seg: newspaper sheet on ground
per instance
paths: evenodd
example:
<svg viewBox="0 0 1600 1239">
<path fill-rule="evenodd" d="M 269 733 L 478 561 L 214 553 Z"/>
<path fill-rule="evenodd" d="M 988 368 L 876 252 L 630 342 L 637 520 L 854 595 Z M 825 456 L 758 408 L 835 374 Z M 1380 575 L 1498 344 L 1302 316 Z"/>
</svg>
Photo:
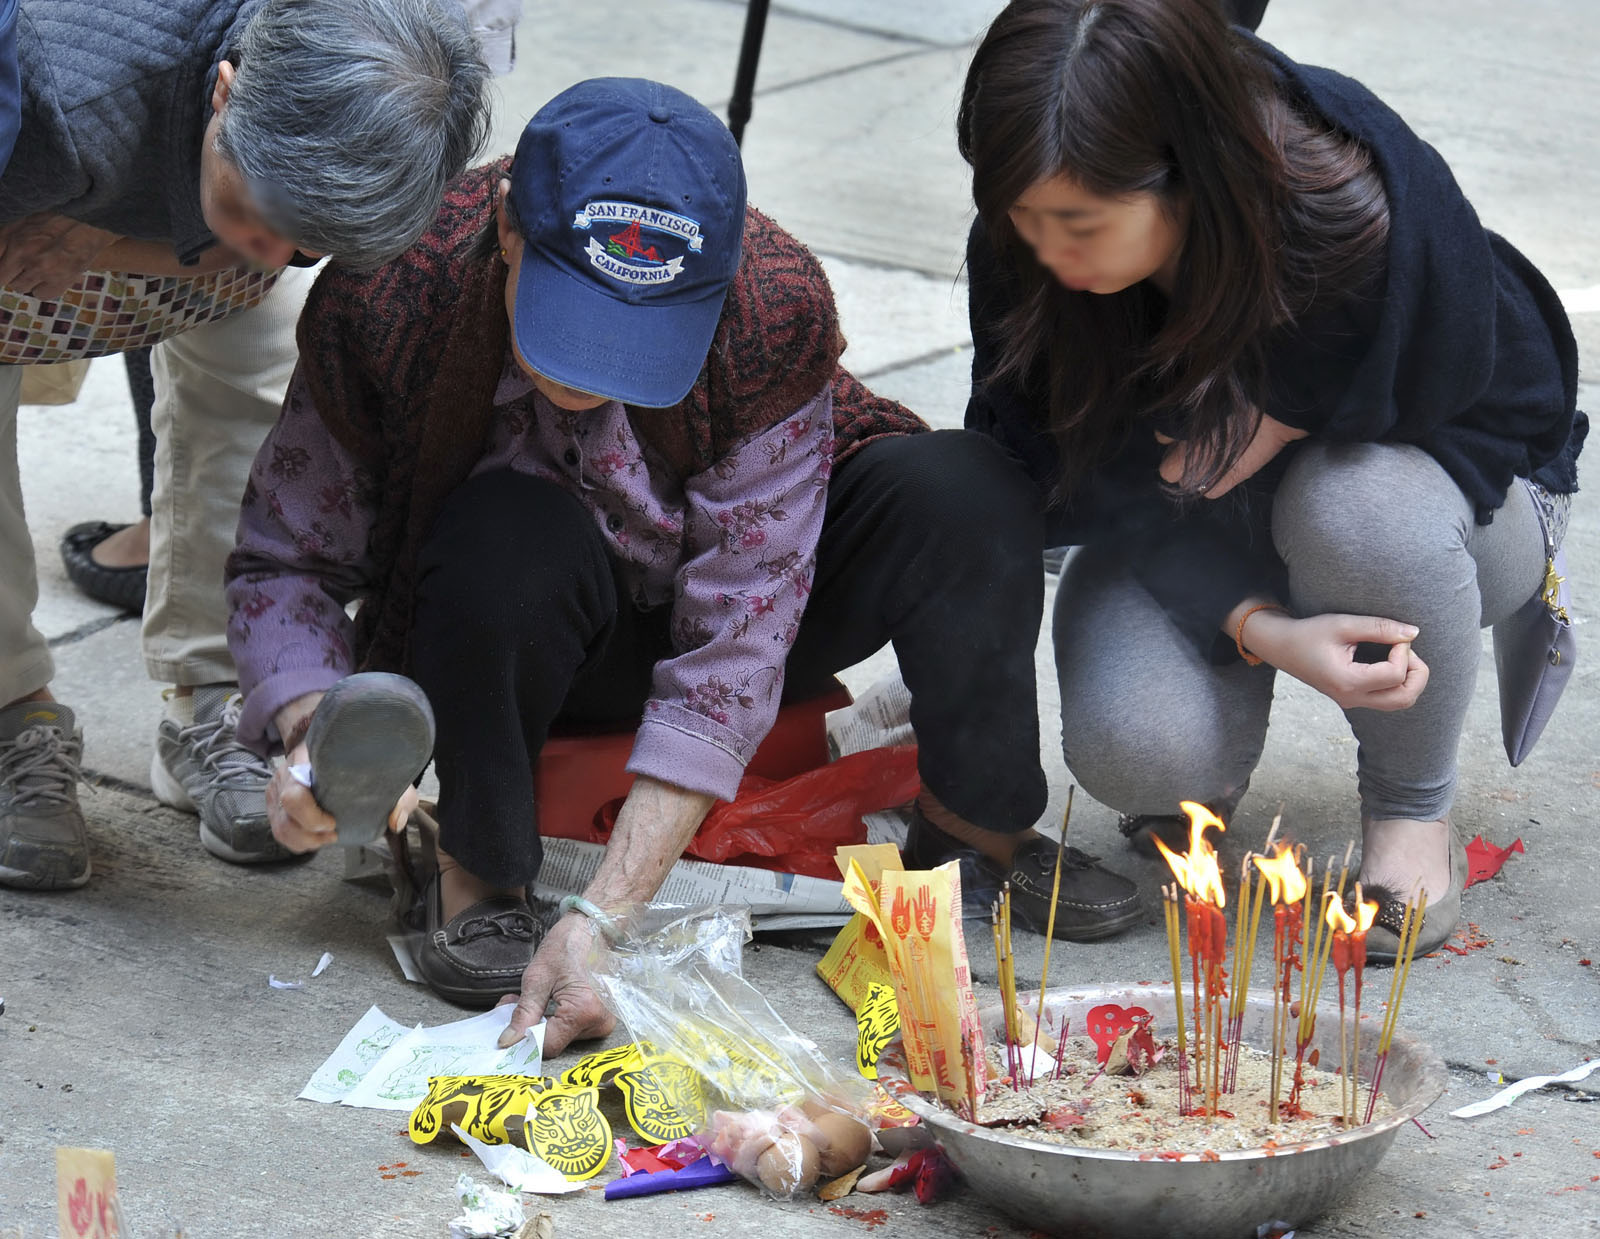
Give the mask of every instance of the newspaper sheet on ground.
<svg viewBox="0 0 1600 1239">
<path fill-rule="evenodd" d="M 842 895 L 842 882 L 748 867 L 682 859 L 673 866 L 652 902 L 688 907 L 727 904 L 748 907 L 756 932 L 836 927 L 847 922 L 852 912 Z M 580 893 L 592 879 L 606 851 L 603 845 L 558 838 L 545 839 L 543 863 L 531 890 L 537 899 L 555 902 L 567 894 Z"/>
<path fill-rule="evenodd" d="M 829 713 L 827 720 L 829 749 L 834 759 L 864 750 L 916 743 L 909 715 L 911 694 L 897 673 L 876 682 L 856 699 L 851 706 Z M 886 810 L 863 816 L 869 844 L 890 843 L 903 848 L 907 838 L 909 814 L 901 810 Z"/>
</svg>

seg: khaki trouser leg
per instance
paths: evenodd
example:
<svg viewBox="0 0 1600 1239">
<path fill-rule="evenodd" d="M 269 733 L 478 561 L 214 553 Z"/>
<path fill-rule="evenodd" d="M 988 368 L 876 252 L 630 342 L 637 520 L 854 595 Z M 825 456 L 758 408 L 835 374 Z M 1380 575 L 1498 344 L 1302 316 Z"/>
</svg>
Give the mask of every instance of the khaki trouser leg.
<svg viewBox="0 0 1600 1239">
<path fill-rule="evenodd" d="M 240 501 L 254 456 L 277 417 L 296 361 L 295 326 L 316 270 L 288 268 L 260 305 L 176 337 L 156 347 L 151 357 L 156 396 L 151 418 L 157 442 L 152 510 L 149 583 L 141 632 L 147 672 L 157 682 L 192 686 L 236 681 L 236 673 L 227 648 L 223 569 L 235 539 Z"/>
<path fill-rule="evenodd" d="M 32 540 L 25 520 L 18 459 L 17 420 L 22 371 L 20 366 L 0 366 L 0 708 L 47 685 L 53 676 L 53 662 L 45 640 L 32 623 L 32 614 L 38 598 L 38 581 Z"/>
</svg>

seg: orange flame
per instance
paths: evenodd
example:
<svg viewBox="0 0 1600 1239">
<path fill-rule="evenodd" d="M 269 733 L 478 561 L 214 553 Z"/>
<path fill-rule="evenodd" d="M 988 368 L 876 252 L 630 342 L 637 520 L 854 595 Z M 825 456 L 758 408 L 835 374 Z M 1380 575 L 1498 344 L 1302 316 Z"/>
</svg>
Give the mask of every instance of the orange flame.
<svg viewBox="0 0 1600 1239">
<path fill-rule="evenodd" d="M 1336 933 L 1348 935 L 1357 928 L 1357 922 L 1346 913 L 1336 892 L 1330 891 L 1327 895 L 1327 905 L 1325 915 L 1326 924 Z"/>
<path fill-rule="evenodd" d="M 1357 903 L 1357 933 L 1364 936 L 1370 928 L 1374 921 L 1379 910 L 1379 904 L 1374 901 L 1363 901 Z"/>
<path fill-rule="evenodd" d="M 1270 899 L 1274 905 L 1283 904 L 1294 905 L 1304 898 L 1306 890 L 1306 882 L 1292 848 L 1280 841 L 1274 856 L 1270 859 L 1259 856 L 1252 857 L 1253 862 L 1268 881 Z"/>
<path fill-rule="evenodd" d="M 1225 895 L 1217 852 L 1204 837 L 1204 832 L 1213 826 L 1220 830 L 1226 830 L 1225 824 L 1205 806 L 1193 801 L 1183 801 L 1181 806 L 1190 819 L 1190 848 L 1184 856 L 1174 853 L 1156 837 L 1156 843 L 1180 885 L 1193 897 L 1202 901 L 1208 900 L 1220 908 L 1225 907 Z"/>
</svg>

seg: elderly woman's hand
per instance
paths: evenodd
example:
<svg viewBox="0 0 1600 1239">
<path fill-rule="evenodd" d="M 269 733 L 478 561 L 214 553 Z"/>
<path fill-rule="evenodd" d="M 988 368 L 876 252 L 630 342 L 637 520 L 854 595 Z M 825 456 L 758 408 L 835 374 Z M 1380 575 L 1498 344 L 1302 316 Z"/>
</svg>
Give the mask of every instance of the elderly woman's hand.
<svg viewBox="0 0 1600 1239">
<path fill-rule="evenodd" d="M 79 281 L 83 274 L 94 267 L 99 256 L 119 237 L 115 234 L 56 214 L 40 213 L 0 226 L 0 286 L 44 300 L 54 300 Z"/>
<path fill-rule="evenodd" d="M 285 753 L 285 763 L 276 769 L 264 790 L 268 816 L 274 838 L 291 852 L 302 853 L 321 848 L 337 841 L 337 822 L 317 802 L 312 787 L 301 781 L 293 768 L 308 766 L 309 755 L 304 739 L 305 727 L 324 694 L 317 692 L 306 694 L 278 711 L 274 719 L 282 737 L 300 736 Z M 389 815 L 388 830 L 401 830 L 420 801 L 415 786 L 408 786 Z"/>
</svg>

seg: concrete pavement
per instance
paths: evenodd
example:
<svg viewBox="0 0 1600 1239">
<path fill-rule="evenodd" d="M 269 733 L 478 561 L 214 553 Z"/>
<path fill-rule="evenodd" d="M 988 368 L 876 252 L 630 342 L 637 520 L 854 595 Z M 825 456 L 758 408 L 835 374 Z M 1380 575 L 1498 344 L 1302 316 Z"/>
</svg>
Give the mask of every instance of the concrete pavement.
<svg viewBox="0 0 1600 1239">
<path fill-rule="evenodd" d="M 305 1080 L 371 1002 L 407 1022 L 440 1023 L 458 1012 L 400 978 L 382 938 L 383 895 L 342 881 L 336 855 L 265 872 L 228 868 L 199 849 L 193 820 L 153 803 L 147 767 L 160 702 L 138 659 L 137 624 L 82 598 L 64 581 L 54 547 L 67 525 L 94 517 L 128 519 L 137 502 L 133 433 L 119 363 L 98 362 L 75 408 L 23 410 L 23 478 L 43 576 L 39 624 L 56 641 L 58 695 L 79 710 L 99 792 L 85 795 L 97 875 L 85 891 L 53 896 L 0 893 L 0 1235 L 54 1235 L 52 1146 L 81 1143 L 115 1149 L 128 1217 L 140 1237 L 179 1222 L 190 1236 L 442 1236 L 460 1159 L 452 1149 L 413 1149 L 397 1116 L 294 1101 Z M 1600 814 L 1600 650 L 1586 622 L 1581 662 L 1550 734 L 1519 770 L 1504 763 L 1489 652 L 1463 745 L 1463 782 L 1454 817 L 1464 833 L 1527 844 L 1498 878 L 1467 893 L 1466 913 L 1487 945 L 1417 964 L 1402 1020 L 1450 1064 L 1452 1090 L 1425 1120 L 1436 1139 L 1408 1129 L 1354 1200 L 1305 1232 L 1319 1236 L 1592 1233 L 1600 1229 L 1600 1139 L 1589 1103 L 1600 1084 L 1526 1097 L 1513 1108 L 1466 1125 L 1444 1111 L 1491 1091 L 1485 1075 L 1558 1071 L 1600 1052 L 1595 820 Z M 998 5 L 993 0 L 796 0 L 774 10 L 745 148 L 753 199 L 820 253 L 834 279 L 855 370 L 938 425 L 959 425 L 969 358 L 958 270 L 969 205 L 952 129 L 968 48 Z M 1449 158 L 1482 216 L 1536 260 L 1575 307 L 1600 303 L 1600 154 L 1592 130 L 1600 93 L 1592 62 L 1600 15 L 1587 0 L 1546 0 L 1513 7 L 1482 0 L 1273 0 L 1261 33 L 1297 57 L 1341 68 L 1376 88 Z M 517 72 L 502 81 L 494 150 L 509 149 L 530 111 L 570 82 L 602 73 L 660 76 L 721 109 L 731 85 L 744 7 L 728 0 L 622 0 L 604 9 L 528 2 Z M 1282 804 L 1286 823 L 1319 852 L 1339 851 L 1355 829 L 1354 744 L 1332 705 L 1292 682 L 1282 685 L 1265 758 L 1224 852 L 1236 859 Z M 738 1187 L 608 1206 L 591 1191 L 547 1203 L 559 1234 L 849 1234 L 854 1222 L 813 1202 L 778 1207 Z M 1123 850 L 1109 809 L 1079 800 L 1074 839 L 1139 879 L 1151 909 L 1147 924 L 1113 943 L 1056 951 L 1051 977 L 1062 984 L 1161 976 L 1164 956 L 1153 865 Z M 851 1045 L 850 1018 L 812 973 L 824 940 L 786 938 L 747 954 L 747 974 L 797 1026 L 840 1055 Z M 845 1202 L 887 1209 L 882 1235 L 1016 1233 L 1011 1223 L 968 1195 L 927 1210 L 902 1197 Z M 1587 490 L 1577 503 L 1567 549 L 1581 616 L 1600 596 L 1600 506 Z M 1042 727 L 1054 816 L 1066 797 L 1052 669 L 1041 644 Z M 1600 306 L 1573 316 L 1585 361 L 1583 403 L 1600 410 Z M 323 949 L 336 963 L 303 991 L 269 990 L 267 975 L 306 977 Z M 1021 940 L 1018 977 L 1037 979 L 1041 942 Z M 847 677 L 860 689 L 892 662 L 885 653 Z M 399 1159 L 421 1174 L 385 1180 L 379 1168 Z"/>
</svg>

